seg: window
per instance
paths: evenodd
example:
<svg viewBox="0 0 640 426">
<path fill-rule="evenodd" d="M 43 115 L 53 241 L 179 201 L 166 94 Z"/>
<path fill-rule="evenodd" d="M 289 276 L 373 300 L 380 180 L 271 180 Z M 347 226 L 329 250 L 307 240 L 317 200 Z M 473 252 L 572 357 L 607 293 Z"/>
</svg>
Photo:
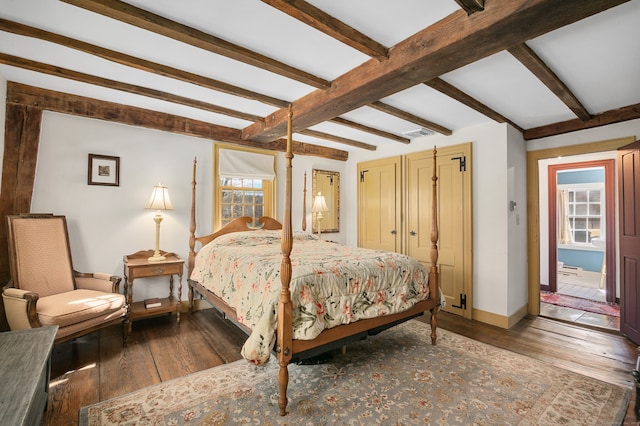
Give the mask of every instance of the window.
<svg viewBox="0 0 640 426">
<path fill-rule="evenodd" d="M 596 236 L 600 236 L 601 222 L 601 190 L 590 190 L 570 190 L 568 193 L 568 212 L 571 234 L 572 232 L 572 241 L 578 243 L 590 243 L 592 238 Z"/>
<path fill-rule="evenodd" d="M 245 179 L 220 177 L 219 185 L 220 197 L 220 225 L 223 226 L 235 219 L 243 216 L 247 216 L 251 217 L 255 220 L 265 215 L 271 215 L 271 212 L 265 214 L 265 190 L 269 195 L 270 191 L 271 182 L 259 179 Z"/>
<path fill-rule="evenodd" d="M 254 222 L 262 216 L 274 216 L 273 188 L 275 179 L 274 165 L 275 157 L 275 152 L 264 152 L 255 150 L 237 149 L 216 144 L 216 169 L 214 221 L 214 226 L 217 230 L 235 219 L 245 216 L 253 217 Z"/>
<path fill-rule="evenodd" d="M 592 239 L 598 237 L 604 237 L 603 233 L 605 228 L 604 205 L 604 188 L 600 185 L 593 184 L 588 186 L 564 185 L 558 187 L 558 190 L 565 191 L 566 197 L 566 221 L 570 235 L 570 242 L 564 242 L 574 245 L 584 245 L 591 244 Z"/>
</svg>

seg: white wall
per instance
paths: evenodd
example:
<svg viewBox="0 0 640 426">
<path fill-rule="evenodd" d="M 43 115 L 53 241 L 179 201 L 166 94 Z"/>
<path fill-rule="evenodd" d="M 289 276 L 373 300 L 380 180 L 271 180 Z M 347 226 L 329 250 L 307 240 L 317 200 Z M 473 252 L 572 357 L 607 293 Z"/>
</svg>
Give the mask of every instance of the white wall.
<svg viewBox="0 0 640 426">
<path fill-rule="evenodd" d="M 507 202 L 514 201 L 515 205 L 513 209 L 508 208 L 508 266 L 507 279 L 509 291 L 508 296 L 508 315 L 512 315 L 527 305 L 528 299 L 527 225 L 527 193 L 526 170 L 527 165 L 526 148 L 526 143 L 521 133 L 512 127 L 508 125 L 507 158 Z"/>
<path fill-rule="evenodd" d="M 472 141 L 473 205 L 473 251 L 474 255 L 473 268 L 473 308 L 506 316 L 509 312 L 507 297 L 509 293 L 509 284 L 507 271 L 509 263 L 508 252 L 508 226 L 494 226 L 508 222 L 507 175 L 507 124 L 490 123 L 456 131 L 450 136 L 435 135 L 416 139 L 408 145 L 390 144 L 375 151 L 351 153 L 347 165 L 348 180 L 343 180 L 342 184 L 349 196 L 344 207 L 348 211 L 346 219 L 346 242 L 350 245 L 357 246 L 357 163 L 364 161 L 432 149 L 434 145 L 444 147 Z M 520 170 L 514 170 L 514 175 L 517 182 L 524 182 L 526 177 L 526 166 Z"/>
<path fill-rule="evenodd" d="M 67 217 L 74 267 L 83 272 L 105 272 L 123 276 L 122 255 L 155 248 L 155 211 L 144 209 L 155 184 L 161 182 L 168 187 L 174 210 L 163 212 L 164 219 L 161 224 L 160 249 L 175 252 L 187 261 L 191 195 L 194 156 L 198 159 L 197 175 L 198 187 L 197 221 L 199 234 L 211 232 L 212 174 L 212 141 L 114 123 L 44 111 L 31 211 L 61 214 Z M 120 156 L 120 185 L 116 187 L 87 185 L 88 153 Z M 168 292 L 167 278 L 157 278 L 158 286 L 154 281 L 145 279 L 134 283 L 134 300 L 154 296 L 165 296 Z M 183 278 L 183 294 L 186 295 L 186 274 Z"/>
</svg>

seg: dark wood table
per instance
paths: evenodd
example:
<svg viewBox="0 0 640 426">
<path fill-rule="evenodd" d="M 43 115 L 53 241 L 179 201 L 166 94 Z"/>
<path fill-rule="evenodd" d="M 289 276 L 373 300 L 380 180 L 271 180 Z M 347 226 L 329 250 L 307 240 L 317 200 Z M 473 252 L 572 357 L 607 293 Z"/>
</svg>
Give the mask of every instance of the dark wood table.
<svg viewBox="0 0 640 426">
<path fill-rule="evenodd" d="M 0 425 L 39 425 L 47 404 L 50 373 L 50 359 L 53 345 L 58 327 L 52 326 L 19 331 L 0 332 L 0 397 Z"/>
</svg>

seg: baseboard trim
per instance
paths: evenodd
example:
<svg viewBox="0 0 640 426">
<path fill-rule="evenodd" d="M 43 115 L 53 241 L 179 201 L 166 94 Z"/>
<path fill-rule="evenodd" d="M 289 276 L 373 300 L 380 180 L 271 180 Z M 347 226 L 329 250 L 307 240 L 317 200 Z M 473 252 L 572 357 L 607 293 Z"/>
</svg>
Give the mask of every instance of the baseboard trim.
<svg viewBox="0 0 640 426">
<path fill-rule="evenodd" d="M 509 316 L 501 315 L 490 312 L 477 309 L 473 309 L 473 319 L 484 323 L 496 326 L 501 328 L 508 329 L 516 324 L 528 314 L 528 307 L 526 304 Z"/>
<path fill-rule="evenodd" d="M 509 322 L 508 320 L 509 327 L 507 328 L 510 328 L 517 324 L 523 318 L 528 315 L 528 304 L 525 304 L 519 309 L 511 315 L 509 317 Z"/>
</svg>

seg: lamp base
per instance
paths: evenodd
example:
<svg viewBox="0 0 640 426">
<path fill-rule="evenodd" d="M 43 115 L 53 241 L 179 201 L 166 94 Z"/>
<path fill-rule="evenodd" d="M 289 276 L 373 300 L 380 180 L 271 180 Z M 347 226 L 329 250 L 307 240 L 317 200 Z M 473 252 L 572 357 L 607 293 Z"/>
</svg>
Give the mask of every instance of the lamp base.
<svg viewBox="0 0 640 426">
<path fill-rule="evenodd" d="M 154 218 L 154 221 L 156 224 L 155 250 L 153 256 L 149 257 L 148 260 L 150 262 L 157 262 L 166 260 L 166 257 L 163 256 L 160 251 L 160 246 L 159 242 L 160 236 L 160 224 L 163 219 L 159 212 L 159 210 Z"/>
<path fill-rule="evenodd" d="M 155 262 L 162 261 L 166 260 L 166 257 L 158 254 L 150 257 L 148 259 L 149 262 Z"/>
</svg>

